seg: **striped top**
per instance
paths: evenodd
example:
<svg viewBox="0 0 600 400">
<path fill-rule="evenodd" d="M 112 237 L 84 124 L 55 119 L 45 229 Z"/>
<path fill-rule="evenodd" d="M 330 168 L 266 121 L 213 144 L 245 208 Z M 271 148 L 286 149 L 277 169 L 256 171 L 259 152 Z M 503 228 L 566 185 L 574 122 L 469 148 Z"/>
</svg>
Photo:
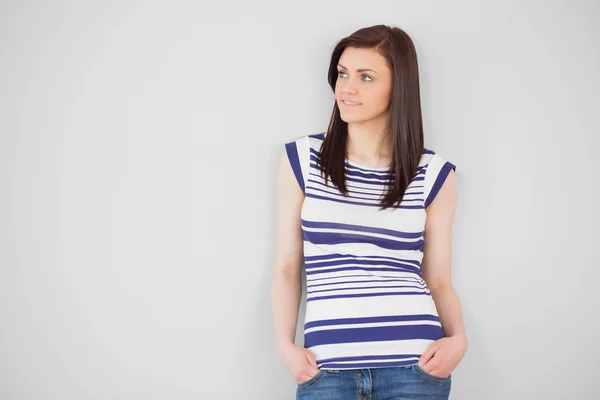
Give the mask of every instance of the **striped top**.
<svg viewBox="0 0 600 400">
<path fill-rule="evenodd" d="M 286 152 L 298 183 L 305 194 L 301 212 L 301 223 L 304 241 L 304 257 L 307 282 L 306 311 L 304 327 L 304 346 L 314 354 L 319 369 L 349 369 L 405 366 L 416 364 L 431 342 L 444 337 L 439 317 L 433 299 L 420 271 L 423 254 L 426 213 L 425 208 L 432 202 L 454 165 L 432 151 L 425 149 L 414 177 L 399 205 L 380 211 L 380 197 L 385 191 L 388 168 L 369 168 L 347 159 L 345 161 L 348 196 L 344 196 L 329 180 L 328 186 L 320 175 L 316 162 L 326 133 L 304 136 L 285 144 Z"/>
</svg>

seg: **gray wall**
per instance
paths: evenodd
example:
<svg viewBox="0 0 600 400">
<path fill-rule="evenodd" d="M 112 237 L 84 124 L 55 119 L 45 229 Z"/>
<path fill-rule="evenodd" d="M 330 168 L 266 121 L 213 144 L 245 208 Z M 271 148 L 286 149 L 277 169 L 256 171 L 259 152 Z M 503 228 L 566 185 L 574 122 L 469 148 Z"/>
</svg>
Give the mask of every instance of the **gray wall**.
<svg viewBox="0 0 600 400">
<path fill-rule="evenodd" d="M 269 304 L 269 286 L 274 250 L 274 196 L 277 160 L 287 140 L 326 129 L 334 98 L 325 81 L 330 52 L 337 40 L 359 28 L 380 23 L 400 26 L 413 37 L 419 56 L 426 144 L 457 165 L 459 196 L 454 231 L 453 282 L 461 300 L 470 343 L 467 354 L 453 374 L 452 399 L 599 399 L 598 283 L 600 263 L 597 159 L 600 93 L 600 3 L 596 1 L 471 1 L 238 2 L 234 3 L 3 1 L 0 8 L 0 393 L 2 400 L 73 399 L 293 399 L 296 385 L 276 354 Z"/>
</svg>

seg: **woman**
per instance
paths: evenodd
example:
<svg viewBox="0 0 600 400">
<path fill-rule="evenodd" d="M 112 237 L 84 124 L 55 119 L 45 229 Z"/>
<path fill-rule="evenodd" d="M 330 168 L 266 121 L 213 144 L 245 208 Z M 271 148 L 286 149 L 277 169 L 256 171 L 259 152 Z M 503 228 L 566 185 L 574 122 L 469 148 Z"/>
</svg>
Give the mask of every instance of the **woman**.
<svg viewBox="0 0 600 400">
<path fill-rule="evenodd" d="M 328 79 L 335 96 L 333 113 L 327 132 L 303 136 L 286 144 L 279 164 L 276 223 L 276 257 L 271 288 L 272 311 L 279 355 L 297 383 L 296 399 L 448 399 L 451 386 L 451 374 L 465 354 L 467 343 L 460 303 L 451 281 L 451 238 L 456 199 L 455 166 L 438 154 L 424 147 L 416 51 L 410 37 L 399 28 L 379 25 L 359 30 L 338 43 L 332 54 Z M 294 345 L 304 263 L 307 280 L 307 297 L 303 347 Z"/>
</svg>

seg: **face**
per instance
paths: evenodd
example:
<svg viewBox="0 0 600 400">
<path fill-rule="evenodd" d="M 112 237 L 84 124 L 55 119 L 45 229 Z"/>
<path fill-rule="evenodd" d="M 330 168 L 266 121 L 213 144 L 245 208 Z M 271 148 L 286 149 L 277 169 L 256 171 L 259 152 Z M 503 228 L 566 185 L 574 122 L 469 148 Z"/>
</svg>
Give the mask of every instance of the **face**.
<svg viewBox="0 0 600 400">
<path fill-rule="evenodd" d="M 348 123 L 353 122 L 361 122 L 383 117 L 387 117 L 387 110 L 390 103 L 391 87 L 391 71 L 386 62 L 384 57 L 372 49 L 363 49 L 348 47 L 343 52 L 337 66 L 338 74 L 335 89 L 335 95 L 342 120 Z M 345 104 L 344 100 L 359 104 Z"/>
</svg>

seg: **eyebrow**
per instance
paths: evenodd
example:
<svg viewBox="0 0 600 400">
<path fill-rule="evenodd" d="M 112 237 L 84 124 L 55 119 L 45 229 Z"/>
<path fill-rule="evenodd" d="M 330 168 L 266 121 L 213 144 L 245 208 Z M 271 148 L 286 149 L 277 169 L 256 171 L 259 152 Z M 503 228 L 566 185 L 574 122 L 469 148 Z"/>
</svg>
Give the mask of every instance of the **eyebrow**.
<svg viewBox="0 0 600 400">
<path fill-rule="evenodd" d="M 357 69 L 356 72 L 360 72 L 369 71 L 375 72 L 377 75 L 377 72 L 371 69 Z M 349 69 L 344 66 L 338 63 L 338 67 L 339 66 L 345 69 Z"/>
</svg>

